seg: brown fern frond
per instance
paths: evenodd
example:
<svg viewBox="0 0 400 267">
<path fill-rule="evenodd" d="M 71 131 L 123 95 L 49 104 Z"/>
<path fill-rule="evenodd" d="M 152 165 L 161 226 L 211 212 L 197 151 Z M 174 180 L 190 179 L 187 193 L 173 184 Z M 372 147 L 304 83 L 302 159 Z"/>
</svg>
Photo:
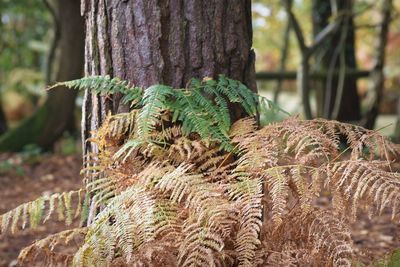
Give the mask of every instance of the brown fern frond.
<svg viewBox="0 0 400 267">
<path fill-rule="evenodd" d="M 232 124 L 232 125 L 229 132 L 229 136 L 234 139 L 242 139 L 250 135 L 255 132 L 258 127 L 257 124 L 256 120 L 253 118 L 249 117 L 247 118 L 241 119 Z"/>
<path fill-rule="evenodd" d="M 136 118 L 139 111 L 137 110 L 133 110 L 128 113 L 121 113 L 113 115 L 110 113 L 108 114 L 103 122 L 101 127 L 94 133 L 90 141 L 96 143 L 101 149 L 112 146 L 120 145 L 124 138 L 130 136 L 134 133 L 135 123 Z"/>
<path fill-rule="evenodd" d="M 399 209 L 400 191 L 400 174 L 396 173 L 390 172 L 389 168 L 389 164 L 385 161 L 348 160 L 330 164 L 327 165 L 327 179 L 326 183 L 332 188 L 334 195 L 339 193 L 346 207 L 351 207 L 351 214 L 354 219 L 358 208 L 362 204 L 371 210 L 370 206 L 375 207 L 375 212 L 380 213 L 387 207 L 392 207 L 392 217 L 394 217 Z"/>
<path fill-rule="evenodd" d="M 87 230 L 86 228 L 77 228 L 65 231 L 51 235 L 41 240 L 35 242 L 31 245 L 23 249 L 20 253 L 18 259 L 19 264 L 23 266 L 70 266 L 74 254 L 83 243 Z"/>
<path fill-rule="evenodd" d="M 351 266 L 353 254 L 352 242 L 349 230 L 345 227 L 344 223 L 339 220 L 336 215 L 326 211 L 317 211 L 308 214 L 305 219 L 307 224 L 309 225 L 308 240 L 313 246 L 313 251 L 321 255 L 321 259 L 324 260 L 328 259 L 332 262 L 334 266 Z M 305 223 L 303 219 L 301 223 Z"/>
<path fill-rule="evenodd" d="M 191 211 L 196 214 L 198 222 L 203 223 L 207 223 L 220 232 L 222 236 L 228 236 L 231 230 L 231 226 L 235 221 L 236 208 L 231 204 L 223 193 L 223 187 L 211 184 L 205 182 L 202 175 L 198 174 L 189 174 L 187 173 L 192 166 L 181 165 L 172 172 L 165 175 L 160 179 L 155 188 L 163 191 L 169 194 L 172 201 L 176 203 L 183 203 Z"/>
<path fill-rule="evenodd" d="M 145 190 L 142 186 L 136 185 L 116 196 L 107 206 L 107 207 L 98 214 L 95 221 L 88 229 L 88 233 L 84 244 L 77 253 L 74 258 L 75 265 L 92 266 L 92 259 L 102 259 L 101 262 L 96 262 L 96 266 L 110 264 L 118 251 L 129 263 L 133 254 L 134 249 L 139 247 L 144 243 L 154 240 L 155 234 L 157 230 L 155 224 L 156 212 L 154 208 L 156 200 L 153 194 Z"/>
<path fill-rule="evenodd" d="M 135 251 L 130 262 L 128 263 L 122 257 L 118 257 L 112 261 L 111 266 L 128 267 L 141 267 L 146 266 L 150 267 L 171 266 L 177 266 L 177 258 L 178 250 L 177 243 L 172 239 L 160 239 L 162 240 L 152 241 L 145 244 Z"/>
<path fill-rule="evenodd" d="M 353 258 L 353 247 L 351 237 L 346 223 L 338 219 L 338 215 L 328 210 L 322 210 L 314 209 L 306 214 L 299 208 L 295 208 L 291 213 L 286 216 L 279 228 L 271 232 L 267 232 L 263 243 L 265 251 L 273 251 L 273 255 L 277 256 L 280 252 L 282 257 L 289 252 L 295 251 L 307 249 L 308 253 L 301 253 L 298 258 L 299 262 L 295 262 L 297 257 L 290 257 L 290 261 L 294 264 L 302 266 L 352 266 Z M 268 262 L 268 252 L 264 257 L 264 261 Z M 292 227 L 295 225 L 299 227 Z"/>
<path fill-rule="evenodd" d="M 327 135 L 338 143 L 340 140 L 340 136 L 344 136 L 347 140 L 347 142 L 352 151 L 352 159 L 363 158 L 361 157 L 367 156 L 369 160 L 376 159 L 381 159 L 390 161 L 393 159 L 399 158 L 400 154 L 400 150 L 399 146 L 391 142 L 377 131 L 366 129 L 360 126 L 340 122 L 332 120 L 316 119 L 317 120 L 305 121 L 302 123 L 319 130 Z"/>
<path fill-rule="evenodd" d="M 259 236 L 262 223 L 262 207 L 261 200 L 263 195 L 262 192 L 262 184 L 260 179 L 253 179 L 245 178 L 232 185 L 229 185 L 228 194 L 232 200 L 236 202 L 239 208 L 238 221 L 239 226 L 237 231 L 234 245 L 237 252 L 237 258 L 239 262 L 239 266 L 254 266 L 255 254 L 257 249 L 260 244 Z"/>
<path fill-rule="evenodd" d="M 191 159 L 199 157 L 206 151 L 206 147 L 200 142 L 196 140 L 193 141 L 188 138 L 184 137 L 181 137 L 176 139 L 169 149 L 169 154 L 168 154 L 172 161 L 178 162 L 181 163 L 185 161 L 190 163 Z"/>
<path fill-rule="evenodd" d="M 215 232 L 212 228 L 204 226 L 200 224 L 196 223 L 190 223 L 188 227 L 185 227 L 185 233 L 186 237 L 181 246 L 179 250 L 180 252 L 178 258 L 178 266 L 188 266 L 192 267 L 199 266 L 197 267 L 208 266 L 225 266 L 224 262 L 224 258 L 222 253 L 224 246 L 224 241 L 219 234 Z"/>
<path fill-rule="evenodd" d="M 276 266 L 285 267 L 312 266 L 310 251 L 306 249 L 289 249 L 282 251 L 270 251 L 262 249 L 257 253 L 261 254 L 259 258 L 258 266 L 273 267 L 278 267 Z"/>
<path fill-rule="evenodd" d="M 285 154 L 291 154 L 300 163 L 305 164 L 315 162 L 316 159 L 321 158 L 325 160 L 335 157 L 338 152 L 338 143 L 333 139 L 323 133 L 312 123 L 308 124 L 295 118 L 290 118 L 281 123 L 271 124 L 260 131 L 260 135 L 264 131 L 272 138 L 278 136 Z"/>
<path fill-rule="evenodd" d="M 266 170 L 265 177 L 266 184 L 268 185 L 268 190 L 270 195 L 272 199 L 272 219 L 278 227 L 282 222 L 282 218 L 284 211 L 287 207 L 287 198 L 288 200 L 290 190 L 289 185 L 289 181 L 290 177 L 286 173 L 286 169 L 284 168 L 275 167 L 270 169 Z"/>
</svg>

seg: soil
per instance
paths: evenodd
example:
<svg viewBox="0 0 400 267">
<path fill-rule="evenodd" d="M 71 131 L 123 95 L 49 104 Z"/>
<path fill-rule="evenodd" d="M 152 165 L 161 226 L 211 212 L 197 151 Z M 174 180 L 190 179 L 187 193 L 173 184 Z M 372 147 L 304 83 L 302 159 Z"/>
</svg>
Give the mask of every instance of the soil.
<svg viewBox="0 0 400 267">
<path fill-rule="evenodd" d="M 72 155 L 66 156 L 55 154 L 40 155 L 28 160 L 24 159 L 22 163 L 17 154 L 0 154 L 0 163 L 11 159 L 20 168 L 12 168 L 2 173 L 0 166 L 0 214 L 1 214 L 25 202 L 27 202 L 50 192 L 59 192 L 72 190 L 80 188 L 82 184 L 79 173 L 81 165 L 81 159 L 80 155 Z M 361 214 L 356 223 L 352 224 L 352 234 L 355 245 L 357 257 L 364 263 L 369 264 L 381 258 L 395 249 L 400 247 L 400 239 L 398 233 L 400 233 L 400 223 L 391 221 L 391 214 L 387 212 L 370 220 L 366 214 Z M 8 234 L 0 238 L 0 267 L 17 266 L 16 259 L 20 250 L 29 245 L 34 241 L 43 238 L 52 233 L 68 229 L 64 224 L 52 221 L 40 226 L 35 230 L 23 230 L 12 236 Z M 329 202 L 328 197 L 319 199 L 318 203 L 323 206 Z"/>
<path fill-rule="evenodd" d="M 67 156 L 52 154 L 37 156 L 20 165 L 18 155 L 6 154 L 0 155 L 0 163 L 10 159 L 14 159 L 16 167 L 21 165 L 22 169 L 12 169 L 0 174 L 0 215 L 23 203 L 36 199 L 44 194 L 60 192 L 78 189 L 82 186 L 82 179 L 79 174 L 82 160 L 80 155 L 71 155 Z M 21 249 L 28 246 L 34 241 L 45 237 L 50 234 L 69 229 L 64 223 L 50 220 L 47 224 L 41 225 L 35 230 L 22 230 L 13 235 L 7 233 L 0 238 L 0 267 L 12 266 L 16 266 L 18 254 Z"/>
</svg>

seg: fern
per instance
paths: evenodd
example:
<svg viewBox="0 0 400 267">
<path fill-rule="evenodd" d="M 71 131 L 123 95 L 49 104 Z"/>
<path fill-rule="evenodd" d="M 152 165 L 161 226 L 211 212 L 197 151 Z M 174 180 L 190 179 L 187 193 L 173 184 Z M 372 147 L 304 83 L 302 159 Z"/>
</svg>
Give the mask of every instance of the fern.
<svg viewBox="0 0 400 267">
<path fill-rule="evenodd" d="M 8 212 L 0 217 L 1 221 L 1 234 L 5 234 L 9 228 L 13 234 L 15 233 L 19 226 L 24 229 L 27 225 L 29 219 L 29 226 L 32 228 L 36 228 L 41 221 L 46 222 L 56 211 L 58 215 L 58 220 L 63 220 L 67 225 L 71 224 L 73 219 L 79 216 L 82 216 L 81 221 L 85 220 L 88 213 L 82 212 L 82 205 L 86 204 L 82 197 L 85 194 L 83 190 L 73 191 L 62 193 L 58 193 L 48 196 L 41 197 L 31 202 L 25 203 Z M 74 209 L 73 210 L 72 202 L 75 197 L 77 199 L 74 202 Z M 46 204 L 47 206 L 47 215 L 46 212 Z"/>
<path fill-rule="evenodd" d="M 173 88 L 166 86 L 161 86 L 156 85 L 149 88 L 145 91 L 144 97 L 142 101 L 143 106 L 138 116 L 137 120 L 138 126 L 138 130 L 137 135 L 141 138 L 146 139 L 149 135 L 151 131 L 155 129 L 160 120 L 161 113 L 167 109 L 167 97 L 173 95 Z"/>
<path fill-rule="evenodd" d="M 260 97 L 255 94 L 243 84 L 237 81 L 229 79 L 222 75 L 220 75 L 218 80 L 205 79 L 202 81 L 194 79 L 190 82 L 188 88 L 184 89 L 174 89 L 168 86 L 160 85 L 155 85 L 150 87 L 145 90 L 131 86 L 125 81 L 107 76 L 93 76 L 67 82 L 58 83 L 51 87 L 65 86 L 69 88 L 86 89 L 93 91 L 94 93 L 107 94 L 121 93 L 126 96 L 122 99 L 124 103 L 131 102 L 131 106 L 140 107 L 139 113 L 136 119 L 137 126 L 133 138 L 143 140 L 140 142 L 128 142 L 119 152 L 116 156 L 121 156 L 126 152 L 148 142 L 153 142 L 149 138 L 150 133 L 162 124 L 162 114 L 168 112 L 172 114 L 172 122 L 181 121 L 183 133 L 188 136 L 193 132 L 198 133 L 202 139 L 208 139 L 213 142 L 220 142 L 221 148 L 229 151 L 233 149 L 228 136 L 231 122 L 228 107 L 228 102 L 235 103 L 242 106 L 248 115 L 255 116 L 257 112 L 258 101 Z M 272 102 L 268 102 L 272 110 L 282 111 L 274 107 Z"/>
<path fill-rule="evenodd" d="M 124 93 L 135 109 L 127 113 L 107 116 L 101 127 L 88 140 L 98 145 L 99 153 L 85 157 L 85 188 L 79 191 L 51 195 L 22 205 L 1 216 L 2 233 L 9 229 L 13 232 L 22 224 L 34 227 L 47 220 L 55 213 L 68 224 L 80 215 L 87 225 L 84 231 L 72 230 L 36 243 L 21 253 L 21 259 L 31 260 L 42 252 L 47 253 L 56 263 L 58 257 L 73 266 L 302 266 L 351 266 L 354 255 L 348 224 L 364 208 L 372 217 L 391 208 L 393 219 L 398 218 L 400 187 L 399 173 L 393 172 L 393 161 L 399 160 L 400 148 L 374 131 L 333 121 L 318 120 L 304 121 L 294 118 L 272 123 L 260 129 L 254 118 L 261 104 L 279 112 L 283 112 L 267 100 L 259 97 L 239 82 L 220 76 L 218 80 L 192 80 L 184 90 L 156 84 L 144 91 L 115 78 L 105 77 L 89 77 L 69 82 L 56 84 L 79 89 L 87 89 L 103 94 Z M 68 255 L 52 250 L 53 245 L 58 245 L 74 233 L 85 237 L 73 253 Z M 232 123 L 228 107 L 233 103 L 240 105 L 250 117 Z M 333 199 L 328 208 L 321 210 L 313 205 L 321 192 L 330 193 Z"/>
<path fill-rule="evenodd" d="M 84 237 L 87 232 L 87 228 L 75 228 L 77 229 L 68 230 L 57 233 L 49 236 L 41 240 L 35 242 L 31 245 L 23 249 L 18 257 L 18 261 L 22 264 L 27 265 L 32 262 L 36 262 L 38 266 L 54 266 L 53 262 L 57 262 L 60 266 L 68 266 L 72 263 L 73 255 L 74 254 L 68 253 L 68 248 L 71 252 L 71 248 L 74 246 L 78 246 L 82 245 Z"/>
<path fill-rule="evenodd" d="M 261 243 L 259 239 L 259 236 L 262 224 L 262 206 L 261 202 L 262 198 L 262 185 L 261 180 L 245 178 L 230 187 L 229 194 L 231 199 L 238 202 L 240 207 L 239 216 L 239 227 L 235 242 L 235 248 L 238 252 L 237 258 L 239 262 L 239 266 L 253 266 L 253 262 L 255 258 L 255 254 L 257 249 Z"/>
<path fill-rule="evenodd" d="M 89 90 L 95 93 L 103 95 L 110 94 L 120 93 L 124 95 L 121 101 L 125 104 L 130 103 L 133 105 L 139 103 L 142 98 L 143 92 L 140 88 L 130 85 L 129 82 L 121 80 L 116 77 L 111 79 L 109 75 L 105 76 L 90 76 L 79 79 L 63 82 L 56 83 L 55 85 L 48 87 L 48 89 L 52 89 L 57 87 L 64 86 L 68 88 L 82 90 Z"/>
</svg>

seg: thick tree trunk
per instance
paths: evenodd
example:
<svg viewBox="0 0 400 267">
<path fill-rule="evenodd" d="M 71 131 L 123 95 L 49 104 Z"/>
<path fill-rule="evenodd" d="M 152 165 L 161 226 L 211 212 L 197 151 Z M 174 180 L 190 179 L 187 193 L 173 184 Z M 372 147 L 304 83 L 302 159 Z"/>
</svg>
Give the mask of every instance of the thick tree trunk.
<svg viewBox="0 0 400 267">
<path fill-rule="evenodd" d="M 74 111 L 76 92 L 65 88 L 60 88 L 56 90 L 49 91 L 46 102 L 30 117 L 23 122 L 18 127 L 7 132 L 0 138 L 0 150 L 5 151 L 16 151 L 20 150 L 26 145 L 32 143 L 36 144 L 45 149 L 50 148 L 55 141 L 60 137 L 62 133 L 74 123 Z M 76 79 L 82 76 L 83 70 L 84 44 L 84 23 L 79 11 L 79 0 L 58 0 L 58 9 L 59 23 L 61 34 L 59 42 L 59 58 L 57 62 L 59 66 L 54 80 L 61 81 Z"/>
<path fill-rule="evenodd" d="M 360 120 L 361 116 L 360 112 L 360 101 L 357 92 L 357 78 L 344 75 L 346 69 L 356 69 L 355 46 L 355 39 L 353 18 L 349 15 L 352 9 L 352 1 L 344 0 L 337 0 L 337 11 L 339 15 L 348 16 L 343 19 L 339 30 L 336 32 L 319 47 L 315 54 L 315 59 L 317 63 L 317 69 L 333 74 L 320 84 L 322 85 L 317 89 L 317 112 L 318 116 L 345 121 L 353 121 Z M 313 17 L 312 15 L 314 36 L 317 36 L 329 23 L 330 16 L 332 15 L 332 1 L 320 0 L 313 0 Z M 343 75 L 334 75 L 335 72 L 341 72 Z"/>
<path fill-rule="evenodd" d="M 57 71 L 55 77 L 55 82 L 62 81 L 66 81 L 76 79 L 83 75 L 84 55 L 84 21 L 79 12 L 80 0 L 58 0 L 58 12 L 60 32 L 60 38 L 58 46 L 59 55 Z M 65 130 L 74 130 L 75 123 L 74 112 L 75 102 L 77 91 L 66 88 L 59 88 L 55 90 L 48 91 L 47 107 L 50 114 L 55 113 L 59 116 L 51 116 L 45 126 L 39 139 L 40 142 L 45 143 L 44 140 L 51 136 L 52 140 L 56 140 Z"/>
<path fill-rule="evenodd" d="M 82 0 L 81 10 L 86 19 L 85 75 L 112 75 L 128 81 L 136 85 L 145 88 L 158 83 L 166 84 L 176 87 L 184 87 L 191 78 L 215 77 L 219 74 L 224 74 L 231 78 L 242 81 L 256 91 L 254 65 L 255 56 L 252 50 L 251 0 L 215 0 L 211 1 L 191 0 L 166 0 L 162 1 L 150 0 Z M 115 113 L 127 111 L 128 107 L 120 103 L 121 96 L 116 95 L 110 100 L 86 92 L 83 106 L 82 135 L 83 141 L 88 138 L 91 131 L 98 128 L 108 111 Z M 96 147 L 90 147 L 84 141 L 84 151 L 91 150 L 95 152 Z M 242 116 L 242 111 L 235 108 L 234 118 Z"/>
</svg>

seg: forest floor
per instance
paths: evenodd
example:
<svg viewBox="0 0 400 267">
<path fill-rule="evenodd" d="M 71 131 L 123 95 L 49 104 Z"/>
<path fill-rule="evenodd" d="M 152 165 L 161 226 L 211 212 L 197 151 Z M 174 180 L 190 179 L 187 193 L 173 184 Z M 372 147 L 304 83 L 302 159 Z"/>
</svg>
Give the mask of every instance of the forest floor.
<svg viewBox="0 0 400 267">
<path fill-rule="evenodd" d="M 80 188 L 82 184 L 79 173 L 81 165 L 81 159 L 80 155 L 63 155 L 53 154 L 39 155 L 31 159 L 20 162 L 18 154 L 0 154 L 0 214 L 1 214 L 23 203 L 34 199 L 50 192 L 59 192 L 72 190 Z M 367 214 L 361 214 L 356 223 L 352 224 L 352 234 L 358 258 L 364 263 L 370 264 L 381 258 L 386 254 L 400 247 L 400 224 L 392 222 L 390 213 L 385 213 L 369 221 Z M 0 267 L 17 266 L 16 259 L 20 250 L 29 245 L 34 241 L 45 237 L 49 234 L 61 231 L 68 228 L 62 223 L 50 222 L 40 226 L 35 230 L 30 230 L 20 231 L 13 236 L 7 234 L 0 238 Z M 329 204 L 329 197 L 321 197 L 318 202 L 319 205 L 324 206 Z"/>
<path fill-rule="evenodd" d="M 55 154 L 39 155 L 31 158 L 26 162 L 19 164 L 20 159 L 18 155 L 6 154 L 0 155 L 0 162 L 4 163 L 11 159 L 15 160 L 5 166 L 0 164 L 0 215 L 21 204 L 35 199 L 45 194 L 74 190 L 82 187 L 82 179 L 79 174 L 82 162 L 81 155 L 59 155 Z M 0 267 L 16 266 L 16 260 L 21 249 L 29 245 L 34 241 L 46 237 L 47 235 L 68 229 L 62 222 L 50 221 L 43 225 L 39 225 L 37 229 L 31 230 L 19 231 L 15 235 L 7 234 L 0 238 Z M 7 167 L 7 171 L 3 169 Z"/>
</svg>

